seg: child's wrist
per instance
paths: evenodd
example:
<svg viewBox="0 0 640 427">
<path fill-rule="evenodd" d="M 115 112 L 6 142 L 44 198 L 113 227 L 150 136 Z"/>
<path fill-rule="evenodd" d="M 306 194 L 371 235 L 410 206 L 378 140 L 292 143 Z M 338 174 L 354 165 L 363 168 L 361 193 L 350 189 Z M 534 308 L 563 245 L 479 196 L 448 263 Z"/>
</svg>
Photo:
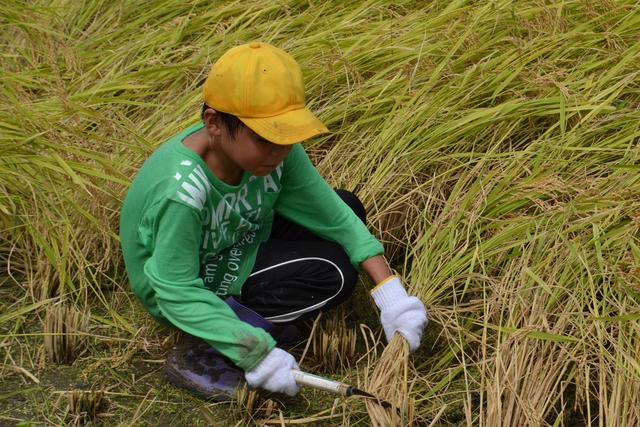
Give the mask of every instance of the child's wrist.
<svg viewBox="0 0 640 427">
<path fill-rule="evenodd" d="M 386 283 L 394 278 L 397 278 L 398 276 L 394 274 L 392 274 L 390 275 L 376 284 L 373 289 L 370 290 L 371 295 L 372 294 L 378 289 Z"/>
<path fill-rule="evenodd" d="M 394 275 L 385 279 L 377 285 L 371 292 L 371 294 L 378 308 L 382 311 L 396 303 L 400 299 L 408 298 L 408 295 L 401 282 L 399 276 Z"/>
</svg>

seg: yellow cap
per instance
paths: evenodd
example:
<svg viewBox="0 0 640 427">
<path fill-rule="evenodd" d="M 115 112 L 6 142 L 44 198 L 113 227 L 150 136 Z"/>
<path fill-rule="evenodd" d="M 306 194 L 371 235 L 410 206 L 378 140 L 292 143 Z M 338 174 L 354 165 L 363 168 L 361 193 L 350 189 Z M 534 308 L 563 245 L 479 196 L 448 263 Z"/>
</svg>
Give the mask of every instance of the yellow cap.
<svg viewBox="0 0 640 427">
<path fill-rule="evenodd" d="M 204 99 L 207 105 L 215 110 L 234 115 L 260 136 L 275 144 L 286 145 L 294 144 L 329 130 L 305 105 L 304 88 L 300 67 L 290 55 L 278 48 L 262 42 L 252 42 L 229 49 L 213 66 L 204 84 Z"/>
</svg>

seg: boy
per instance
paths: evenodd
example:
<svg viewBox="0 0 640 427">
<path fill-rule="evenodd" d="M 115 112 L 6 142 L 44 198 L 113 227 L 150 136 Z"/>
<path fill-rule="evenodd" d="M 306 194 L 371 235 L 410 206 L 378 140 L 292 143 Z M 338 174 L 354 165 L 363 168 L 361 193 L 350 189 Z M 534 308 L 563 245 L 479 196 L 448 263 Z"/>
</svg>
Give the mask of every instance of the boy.
<svg viewBox="0 0 640 427">
<path fill-rule="evenodd" d="M 231 48 L 214 64 L 204 84 L 203 124 L 193 125 L 161 146 L 142 166 L 126 195 L 121 212 L 120 233 L 125 263 L 134 294 L 157 321 L 177 327 L 187 333 L 167 357 L 166 371 L 170 381 L 195 393 L 220 400 L 229 398 L 243 377 L 250 386 L 293 395 L 299 390 L 290 370 L 298 367 L 293 356 L 275 345 L 286 342 L 292 323 L 345 301 L 351 294 L 361 268 L 378 284 L 371 294 L 381 311 L 381 321 L 388 340 L 396 331 L 402 333 L 415 351 L 427 321 L 424 305 L 416 298 L 408 296 L 398 277 L 392 274 L 382 254 L 383 246 L 366 230 L 363 205 L 351 193 L 333 190 L 319 175 L 299 143 L 329 130 L 305 107 L 302 73 L 296 61 L 284 51 L 264 43 L 255 42 Z"/>
</svg>

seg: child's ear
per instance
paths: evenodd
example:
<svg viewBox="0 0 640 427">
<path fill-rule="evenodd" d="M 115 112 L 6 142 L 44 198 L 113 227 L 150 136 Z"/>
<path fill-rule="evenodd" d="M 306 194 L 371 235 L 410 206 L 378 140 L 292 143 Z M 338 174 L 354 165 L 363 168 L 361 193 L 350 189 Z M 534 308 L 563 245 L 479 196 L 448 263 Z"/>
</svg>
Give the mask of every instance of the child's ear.
<svg viewBox="0 0 640 427">
<path fill-rule="evenodd" d="M 208 132 L 212 135 L 218 136 L 222 133 L 221 122 L 220 117 L 215 110 L 211 108 L 208 108 L 204 111 L 203 118 L 204 125 Z"/>
</svg>

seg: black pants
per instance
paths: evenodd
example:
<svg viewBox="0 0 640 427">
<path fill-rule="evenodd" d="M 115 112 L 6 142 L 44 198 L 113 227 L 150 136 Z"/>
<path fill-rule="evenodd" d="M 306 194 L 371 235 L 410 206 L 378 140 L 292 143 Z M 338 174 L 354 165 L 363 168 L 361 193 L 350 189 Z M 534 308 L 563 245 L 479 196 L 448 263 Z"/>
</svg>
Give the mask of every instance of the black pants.
<svg viewBox="0 0 640 427">
<path fill-rule="evenodd" d="M 332 308 L 347 300 L 353 292 L 358 275 L 344 250 L 339 244 L 322 239 L 306 229 L 276 214 L 269 240 L 260 246 L 254 268 L 242 289 L 241 300 L 242 304 L 250 308 L 274 323 L 287 323 L 309 317 L 321 310 Z M 363 205 L 354 194 L 344 190 L 336 190 L 339 196 L 357 215 L 366 225 L 366 214 Z"/>
</svg>

